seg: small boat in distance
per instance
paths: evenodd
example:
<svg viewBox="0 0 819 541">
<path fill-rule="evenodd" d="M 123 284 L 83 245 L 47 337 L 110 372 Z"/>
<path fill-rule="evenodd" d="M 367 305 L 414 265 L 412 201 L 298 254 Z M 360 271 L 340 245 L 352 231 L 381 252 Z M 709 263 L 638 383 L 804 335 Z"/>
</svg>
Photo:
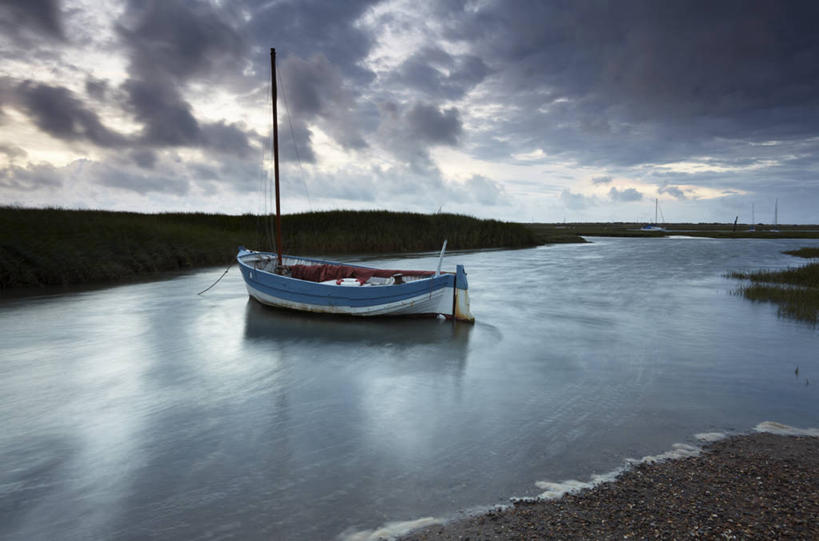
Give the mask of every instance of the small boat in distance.
<svg viewBox="0 0 819 541">
<path fill-rule="evenodd" d="M 424 271 L 381 269 L 332 261 L 282 255 L 279 182 L 276 65 L 275 49 L 271 49 L 274 167 L 276 214 L 276 252 L 253 251 L 240 246 L 237 259 L 249 296 L 267 306 L 311 312 L 357 316 L 383 316 L 440 315 L 456 320 L 475 322 L 470 311 L 466 273 L 462 265 L 456 265 L 456 272 L 440 272 L 446 246 L 444 241 L 436 271 Z"/>
<path fill-rule="evenodd" d="M 655 218 L 654 223 L 645 225 L 641 229 L 641 231 L 646 231 L 663 232 L 668 231 L 663 227 L 658 224 L 658 198 L 655 198 Z"/>
</svg>

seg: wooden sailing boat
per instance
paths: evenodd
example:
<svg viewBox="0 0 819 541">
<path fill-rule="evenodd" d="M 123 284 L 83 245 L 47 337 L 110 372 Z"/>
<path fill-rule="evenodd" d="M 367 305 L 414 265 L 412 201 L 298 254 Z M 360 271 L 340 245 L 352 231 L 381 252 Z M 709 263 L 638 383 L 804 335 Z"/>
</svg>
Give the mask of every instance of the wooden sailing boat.
<svg viewBox="0 0 819 541">
<path fill-rule="evenodd" d="M 446 240 L 441 251 L 436 271 L 422 271 L 382 269 L 282 254 L 278 145 L 276 64 L 275 49 L 271 49 L 274 169 L 276 213 L 275 226 L 276 252 L 252 251 L 240 246 L 237 259 L 250 297 L 265 305 L 302 311 L 360 316 L 440 315 L 458 320 L 471 322 L 475 320 L 470 312 L 466 272 L 462 265 L 456 265 L 456 272 L 441 272 L 441 266 L 446 247 Z"/>
</svg>

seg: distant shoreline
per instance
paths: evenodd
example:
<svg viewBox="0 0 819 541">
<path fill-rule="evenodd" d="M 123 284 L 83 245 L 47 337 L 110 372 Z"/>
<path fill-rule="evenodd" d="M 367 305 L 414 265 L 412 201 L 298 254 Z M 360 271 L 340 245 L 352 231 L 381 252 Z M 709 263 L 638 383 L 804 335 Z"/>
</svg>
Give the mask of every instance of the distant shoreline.
<svg viewBox="0 0 819 541">
<path fill-rule="evenodd" d="M 642 238 L 676 236 L 689 236 L 715 238 L 737 238 L 760 239 L 792 238 L 799 239 L 819 239 L 819 225 L 770 225 L 758 224 L 752 232 L 750 224 L 743 224 L 693 223 L 676 223 L 660 224 L 664 230 L 651 230 L 647 231 L 640 229 L 647 224 L 630 222 L 619 222 L 615 223 L 530 223 L 522 224 L 543 239 L 559 235 L 573 235 L 607 237 L 637 237 Z"/>
<path fill-rule="evenodd" d="M 819 437 L 777 435 L 766 432 L 726 438 L 708 445 L 698 456 L 637 465 L 619 476 L 616 480 L 554 500 L 525 503 L 441 525 L 432 525 L 400 538 L 405 541 L 482 539 L 592 539 L 718 537 L 747 539 L 802 538 L 819 538 Z"/>
</svg>

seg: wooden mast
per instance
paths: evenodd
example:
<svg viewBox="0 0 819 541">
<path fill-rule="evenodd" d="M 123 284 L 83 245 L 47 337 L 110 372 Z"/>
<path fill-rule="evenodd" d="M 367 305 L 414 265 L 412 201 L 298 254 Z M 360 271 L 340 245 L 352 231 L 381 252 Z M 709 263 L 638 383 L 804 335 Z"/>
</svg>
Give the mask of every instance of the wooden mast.
<svg viewBox="0 0 819 541">
<path fill-rule="evenodd" d="M 281 219 L 280 214 L 280 197 L 279 174 L 278 138 L 277 115 L 277 89 L 276 66 L 276 55 L 275 48 L 271 48 L 270 52 L 271 56 L 272 98 L 273 132 L 274 173 L 275 181 L 275 196 L 276 212 L 275 229 L 277 256 L 277 270 L 282 264 Z"/>
</svg>

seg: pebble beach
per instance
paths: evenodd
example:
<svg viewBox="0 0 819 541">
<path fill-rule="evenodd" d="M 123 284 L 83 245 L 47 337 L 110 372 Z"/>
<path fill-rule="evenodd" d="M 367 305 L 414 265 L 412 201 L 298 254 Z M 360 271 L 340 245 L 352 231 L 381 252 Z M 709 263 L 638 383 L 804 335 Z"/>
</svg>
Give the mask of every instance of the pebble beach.
<svg viewBox="0 0 819 541">
<path fill-rule="evenodd" d="M 610 482 L 553 500 L 519 502 L 509 508 L 500 508 L 478 516 L 417 530 L 402 538 L 406 541 L 436 540 L 567 539 L 669 539 L 692 538 L 755 539 L 819 539 L 819 437 L 757 433 L 726 438 L 707 445 L 698 456 L 635 465 Z"/>
</svg>

